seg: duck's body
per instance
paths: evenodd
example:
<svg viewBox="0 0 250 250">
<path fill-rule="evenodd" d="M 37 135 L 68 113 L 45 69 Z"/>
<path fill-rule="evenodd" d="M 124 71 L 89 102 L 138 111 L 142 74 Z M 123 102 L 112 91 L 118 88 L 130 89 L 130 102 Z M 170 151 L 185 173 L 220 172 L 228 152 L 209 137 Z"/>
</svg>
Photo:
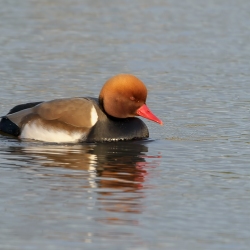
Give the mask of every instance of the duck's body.
<svg viewBox="0 0 250 250">
<path fill-rule="evenodd" d="M 138 118 L 133 118 L 119 119 L 107 116 L 100 108 L 97 98 L 73 98 L 71 99 L 64 99 L 56 100 L 62 102 L 75 101 L 89 104 L 84 111 L 89 114 L 88 110 L 92 110 L 92 122 L 91 126 L 78 127 L 68 124 L 65 122 L 61 122 L 57 120 L 46 120 L 42 119 L 35 114 L 34 115 L 34 110 L 43 108 L 43 102 L 28 103 L 19 105 L 10 110 L 9 114 L 2 118 L 0 125 L 0 131 L 17 136 L 21 139 L 32 139 L 49 142 L 57 142 L 55 143 L 84 141 L 89 142 L 107 141 L 128 140 L 148 138 L 149 134 L 147 127 L 143 121 Z M 23 111 L 31 113 L 26 115 L 26 119 L 22 121 L 11 122 L 12 114 L 14 115 Z"/>
<path fill-rule="evenodd" d="M 58 99 L 47 102 L 37 102 L 18 105 L 11 109 L 7 115 L 2 117 L 0 124 L 0 131 L 17 136 L 21 139 L 34 139 L 40 141 L 62 143 L 84 141 L 91 142 L 124 140 L 143 139 L 149 136 L 148 130 L 144 122 L 133 116 L 139 115 L 162 124 L 160 120 L 152 114 L 145 104 L 146 96 L 146 88 L 140 80 L 133 76 L 129 75 L 118 75 L 107 81 L 100 93 L 99 99 L 95 98 L 78 98 Z"/>
</svg>

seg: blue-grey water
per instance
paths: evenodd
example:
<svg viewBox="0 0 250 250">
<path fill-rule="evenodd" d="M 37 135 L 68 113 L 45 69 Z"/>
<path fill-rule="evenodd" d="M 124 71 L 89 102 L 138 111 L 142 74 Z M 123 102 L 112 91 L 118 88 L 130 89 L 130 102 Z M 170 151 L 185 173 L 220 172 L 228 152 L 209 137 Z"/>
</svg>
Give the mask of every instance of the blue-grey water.
<svg viewBox="0 0 250 250">
<path fill-rule="evenodd" d="M 192 0 L 156 0 L 117 1 L 59 0 L 1 1 L 0 16 L 0 115 L 4 114 L 16 104 L 64 97 L 83 96 L 98 96 L 102 84 L 110 77 L 118 73 L 132 73 L 144 81 L 149 91 L 147 105 L 164 121 L 164 126 L 146 121 L 150 131 L 150 139 L 146 141 L 94 144 L 61 145 L 22 141 L 4 134 L 0 134 L 0 249 L 14 250 L 119 249 L 141 250 L 162 249 L 205 249 L 210 250 L 233 249 L 250 249 L 250 139 L 249 126 L 250 90 L 250 0 L 212 0 L 208 1 Z"/>
</svg>

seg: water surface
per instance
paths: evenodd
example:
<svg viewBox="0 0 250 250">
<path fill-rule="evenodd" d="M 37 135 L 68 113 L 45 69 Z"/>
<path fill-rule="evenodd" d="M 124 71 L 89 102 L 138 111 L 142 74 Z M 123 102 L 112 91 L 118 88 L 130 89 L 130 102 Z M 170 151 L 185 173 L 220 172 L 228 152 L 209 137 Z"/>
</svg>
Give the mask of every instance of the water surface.
<svg viewBox="0 0 250 250">
<path fill-rule="evenodd" d="M 2 249 L 170 249 L 250 249 L 250 214 L 249 210 L 250 172 L 249 168 L 250 156 L 249 116 L 250 98 L 250 72 L 249 68 L 250 52 L 250 2 L 245 0 L 235 1 L 200 1 L 196 0 L 182 1 L 91 1 L 83 0 L 63 1 L 14 0 L 2 2 L 0 12 L 0 87 L 0 113 L 4 114 L 14 105 L 30 101 L 39 101 L 72 96 L 98 96 L 102 84 L 110 77 L 120 72 L 136 74 L 147 85 L 149 92 L 147 104 L 164 123 L 164 127 L 145 120 L 150 130 L 150 139 L 146 141 L 94 144 L 50 144 L 21 140 L 3 134 L 0 135 L 0 245 Z"/>
</svg>

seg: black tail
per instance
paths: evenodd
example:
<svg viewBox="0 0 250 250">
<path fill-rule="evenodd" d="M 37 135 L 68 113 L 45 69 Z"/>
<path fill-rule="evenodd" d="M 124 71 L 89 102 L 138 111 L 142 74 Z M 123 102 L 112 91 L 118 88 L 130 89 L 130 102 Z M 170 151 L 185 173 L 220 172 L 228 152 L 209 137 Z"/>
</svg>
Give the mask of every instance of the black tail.
<svg viewBox="0 0 250 250">
<path fill-rule="evenodd" d="M 20 129 L 15 123 L 11 122 L 8 118 L 4 117 L 3 117 L 0 123 L 0 131 L 4 132 L 5 133 L 10 134 L 15 136 L 19 136 L 20 134 Z"/>
<path fill-rule="evenodd" d="M 0 118 L 2 118 L 0 122 L 0 131 L 2 131 L 2 132 L 16 136 L 19 136 L 21 132 L 19 127 L 14 123 L 7 118 L 8 117 L 3 116 Z M 35 102 L 31 103 L 21 104 L 14 107 L 10 110 L 8 114 L 11 114 L 20 111 L 24 109 L 30 108 L 36 106 L 36 105 L 42 103 L 40 102 Z"/>
</svg>

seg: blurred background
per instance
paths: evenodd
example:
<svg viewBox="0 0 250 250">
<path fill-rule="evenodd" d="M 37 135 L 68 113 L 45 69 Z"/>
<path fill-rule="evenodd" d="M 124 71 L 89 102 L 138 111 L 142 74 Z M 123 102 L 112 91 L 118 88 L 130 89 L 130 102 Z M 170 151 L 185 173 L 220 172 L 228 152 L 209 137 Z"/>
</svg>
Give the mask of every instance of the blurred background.
<svg viewBox="0 0 250 250">
<path fill-rule="evenodd" d="M 2 249 L 137 249 L 249 249 L 250 241 L 249 183 L 250 141 L 249 129 L 250 81 L 250 1 L 212 0 L 207 1 L 193 0 L 182 1 L 170 0 L 101 1 L 75 0 L 24 0 L 1 1 L 0 16 L 0 111 L 3 116 L 16 104 L 77 96 L 97 96 L 104 82 L 113 75 L 120 73 L 130 73 L 136 75 L 147 85 L 149 93 L 147 103 L 151 110 L 164 121 L 164 127 L 145 120 L 150 132 L 150 139 L 146 141 L 94 144 L 60 145 L 20 140 L 4 134 L 0 135 L 0 243 Z"/>
</svg>

